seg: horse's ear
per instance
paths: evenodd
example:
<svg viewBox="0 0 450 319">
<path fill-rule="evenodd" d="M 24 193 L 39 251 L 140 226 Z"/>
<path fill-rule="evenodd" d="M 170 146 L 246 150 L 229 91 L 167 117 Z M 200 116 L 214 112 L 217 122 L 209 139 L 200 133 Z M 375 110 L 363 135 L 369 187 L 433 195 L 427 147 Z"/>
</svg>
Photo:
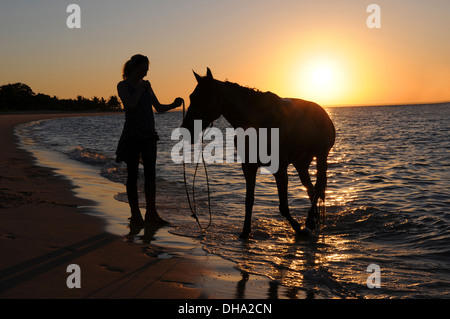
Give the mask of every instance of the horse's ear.
<svg viewBox="0 0 450 319">
<path fill-rule="evenodd" d="M 211 71 L 209 67 L 207 69 L 207 78 L 209 79 L 213 79 L 213 76 Z"/>
<path fill-rule="evenodd" d="M 202 80 L 202 77 L 198 75 L 194 70 L 193 72 L 195 77 L 198 83 Z"/>
</svg>

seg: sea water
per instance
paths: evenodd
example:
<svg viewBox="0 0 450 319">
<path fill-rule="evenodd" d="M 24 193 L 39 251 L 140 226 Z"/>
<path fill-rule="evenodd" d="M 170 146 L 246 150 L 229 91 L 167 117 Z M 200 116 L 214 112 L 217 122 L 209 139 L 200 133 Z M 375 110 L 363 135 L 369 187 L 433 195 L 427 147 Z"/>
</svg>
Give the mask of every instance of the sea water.
<svg viewBox="0 0 450 319">
<path fill-rule="evenodd" d="M 206 252 L 220 256 L 232 262 L 241 271 L 243 283 L 252 273 L 270 278 L 272 284 L 266 296 L 276 296 L 277 287 L 284 287 L 285 297 L 366 298 L 450 298 L 450 135 L 450 104 L 448 104 L 326 108 L 336 127 L 337 139 L 329 157 L 328 186 L 326 193 L 326 220 L 321 229 L 307 239 L 296 238 L 290 226 L 279 213 L 276 185 L 273 175 L 257 175 L 251 237 L 243 242 L 239 238 L 244 222 L 245 181 L 239 163 L 208 164 L 207 170 L 210 189 L 212 225 L 206 230 L 201 230 L 191 215 L 187 201 L 182 165 L 173 163 L 170 151 L 178 141 L 171 141 L 171 132 L 182 123 L 181 111 L 155 115 L 157 130 L 159 134 L 157 166 L 157 205 L 161 215 L 172 223 L 170 233 L 191 238 Z M 120 113 L 106 116 L 78 117 L 38 121 L 20 126 L 20 133 L 35 145 L 83 165 L 87 165 L 99 175 L 119 184 L 118 190 L 110 194 L 110 203 L 124 204 L 128 200 L 125 192 L 126 166 L 115 162 L 115 150 L 123 127 L 124 115 Z M 289 167 L 289 203 L 292 216 L 303 224 L 310 206 L 309 199 L 294 167 Z M 200 225 L 206 226 L 209 222 L 208 200 L 204 168 L 199 166 L 195 182 L 195 195 Z M 366 271 L 370 265 L 378 265 L 380 288 L 368 288 L 367 280 L 371 273 Z M 117 231 L 126 234 L 126 217 L 110 216 L 106 213 L 102 217 L 118 225 Z M 192 199 L 192 189 L 195 164 L 187 164 L 187 186 Z M 224 131 L 230 127 L 224 118 L 219 118 L 214 125 Z M 143 175 L 139 181 L 141 206 L 146 207 L 143 192 Z M 315 176 L 314 161 L 310 171 L 314 182 Z"/>
</svg>

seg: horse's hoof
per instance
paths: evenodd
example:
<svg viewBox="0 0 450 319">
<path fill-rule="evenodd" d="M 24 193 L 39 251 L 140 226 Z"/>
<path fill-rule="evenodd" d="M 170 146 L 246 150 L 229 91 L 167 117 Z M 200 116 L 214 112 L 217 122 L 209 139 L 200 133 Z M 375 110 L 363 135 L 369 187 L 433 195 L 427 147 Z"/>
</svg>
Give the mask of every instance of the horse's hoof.
<svg viewBox="0 0 450 319">
<path fill-rule="evenodd" d="M 248 239 L 249 235 L 250 234 L 246 232 L 245 234 L 244 232 L 238 237 L 242 240 L 244 240 Z"/>
<path fill-rule="evenodd" d="M 299 238 L 310 238 L 312 234 L 312 231 L 308 228 L 304 228 L 296 232 L 296 237 Z"/>
<path fill-rule="evenodd" d="M 302 230 L 299 224 L 297 222 L 294 226 L 293 224 L 293 228 L 296 234 L 298 234 L 302 232 Z"/>
</svg>

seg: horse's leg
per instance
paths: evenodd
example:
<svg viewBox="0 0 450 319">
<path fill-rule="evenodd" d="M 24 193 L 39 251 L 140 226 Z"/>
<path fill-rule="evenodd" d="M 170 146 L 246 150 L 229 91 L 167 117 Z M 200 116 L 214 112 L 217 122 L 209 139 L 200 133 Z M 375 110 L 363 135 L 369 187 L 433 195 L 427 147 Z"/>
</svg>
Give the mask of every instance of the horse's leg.
<svg viewBox="0 0 450 319">
<path fill-rule="evenodd" d="M 251 221 L 252 211 L 254 203 L 254 194 L 256 178 L 256 174 L 259 167 L 255 164 L 247 163 L 243 163 L 242 166 L 243 171 L 246 181 L 246 189 L 245 212 L 245 217 L 243 231 L 240 237 L 243 238 L 247 238 L 251 230 Z"/>
<path fill-rule="evenodd" d="M 293 219 L 290 213 L 288 203 L 288 182 L 287 167 L 280 167 L 277 173 L 274 174 L 276 180 L 279 198 L 280 202 L 280 207 L 279 205 L 280 212 L 289 222 L 296 233 L 301 233 L 300 226 L 297 221 Z"/>
<path fill-rule="evenodd" d="M 315 194 L 314 187 L 311 181 L 310 175 L 309 172 L 309 167 L 311 163 L 313 157 L 311 156 L 307 156 L 293 163 L 293 164 L 297 171 L 299 175 L 301 181 L 303 185 L 306 189 L 310 200 L 312 203 Z"/>
<path fill-rule="evenodd" d="M 315 187 L 315 194 L 312 201 L 312 205 L 310 211 L 308 212 L 308 216 L 305 224 L 310 230 L 314 230 L 316 227 L 316 221 L 319 217 L 318 214 L 317 203 L 319 199 L 325 200 L 325 192 L 327 181 L 327 159 L 328 153 L 326 153 L 316 157 L 317 161 L 317 179 Z"/>
</svg>

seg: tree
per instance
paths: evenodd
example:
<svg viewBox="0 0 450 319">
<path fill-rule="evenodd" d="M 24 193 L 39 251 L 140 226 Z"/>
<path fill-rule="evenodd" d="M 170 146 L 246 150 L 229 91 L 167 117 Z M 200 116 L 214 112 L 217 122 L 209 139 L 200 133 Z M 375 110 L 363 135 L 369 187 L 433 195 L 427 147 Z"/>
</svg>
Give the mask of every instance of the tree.
<svg viewBox="0 0 450 319">
<path fill-rule="evenodd" d="M 35 94 L 29 86 L 25 84 L 18 82 L 18 83 L 3 85 L 0 89 L 0 94 L 3 95 L 16 96 L 25 97 L 30 96 L 34 96 Z"/>
<path fill-rule="evenodd" d="M 19 109 L 33 109 L 35 105 L 35 101 L 34 100 L 35 94 L 29 86 L 25 84 L 21 83 L 16 83 L 12 84 L 3 85 L 0 89 L 0 110 Z"/>
<path fill-rule="evenodd" d="M 120 110 L 121 108 L 121 104 L 118 97 L 116 96 L 110 96 L 110 97 L 107 103 L 106 104 L 109 110 Z"/>
<path fill-rule="evenodd" d="M 79 95 L 74 99 L 59 99 L 55 96 L 51 97 L 48 95 L 40 93 L 36 94 L 33 91 L 28 85 L 21 83 L 14 83 L 0 86 L 0 111 L 37 110 L 50 110 L 73 111 L 85 111 L 89 110 L 104 111 L 116 111 L 121 109 L 121 104 L 117 96 L 111 96 L 107 102 L 104 98 L 93 97 L 89 99 Z"/>
</svg>

